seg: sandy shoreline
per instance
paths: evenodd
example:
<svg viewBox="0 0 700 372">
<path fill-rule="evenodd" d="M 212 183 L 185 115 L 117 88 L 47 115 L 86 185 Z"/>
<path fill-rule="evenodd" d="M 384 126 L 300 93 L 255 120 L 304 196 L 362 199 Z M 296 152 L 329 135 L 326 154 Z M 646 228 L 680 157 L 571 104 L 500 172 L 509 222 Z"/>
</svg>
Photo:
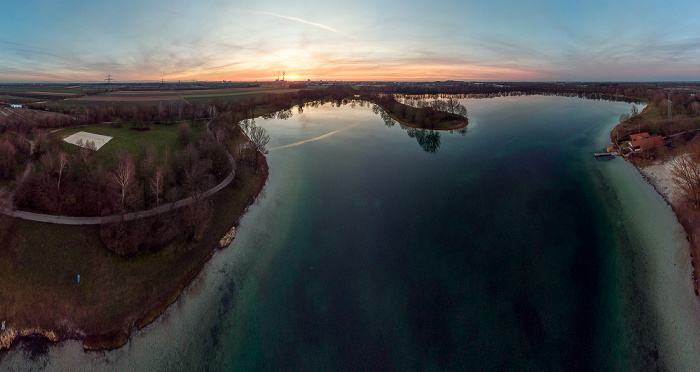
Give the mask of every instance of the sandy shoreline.
<svg viewBox="0 0 700 372">
<path fill-rule="evenodd" d="M 699 258 L 695 256 L 695 246 L 697 243 L 698 229 L 689 220 L 688 216 L 683 216 L 679 212 L 683 197 L 674 182 L 671 172 L 671 168 L 675 157 L 662 160 L 656 160 L 651 165 L 641 166 L 632 161 L 628 160 L 638 171 L 641 175 L 655 190 L 666 202 L 672 209 L 676 218 L 683 228 L 686 234 L 686 238 L 689 244 L 689 255 L 691 259 L 692 267 L 691 279 L 696 297 L 700 297 L 700 276 L 698 273 L 699 266 L 696 261 Z"/>
<path fill-rule="evenodd" d="M 663 198 L 666 202 L 672 206 L 680 201 L 680 195 L 674 184 L 672 175 L 671 174 L 672 159 L 668 160 L 656 160 L 653 164 L 642 167 L 630 161 L 637 169 L 643 177 Z"/>
<path fill-rule="evenodd" d="M 641 359 L 668 370 L 695 370 L 700 360 L 700 302 L 694 291 L 697 287 L 691 255 L 692 243 L 688 241 L 689 232 L 682 220 L 683 196 L 677 193 L 670 173 L 671 157 L 668 161 L 651 163 L 647 166 L 640 166 L 631 161 L 634 169 L 622 166 L 610 167 L 610 174 L 620 202 L 628 219 L 627 233 L 630 239 L 628 246 L 630 253 L 624 263 L 637 279 L 633 281 L 632 295 L 626 300 L 635 305 L 625 313 L 633 313 L 640 305 L 645 309 L 641 318 L 631 317 L 630 322 L 640 331 L 650 335 L 647 340 L 636 346 L 637 350 L 659 350 L 655 357 L 649 359 L 645 351 L 640 354 Z M 643 178 L 654 190 L 639 183 Z M 634 302 L 638 298 L 645 298 L 640 302 Z M 635 296 L 635 291 L 644 292 Z M 645 363 L 637 367 L 644 369 Z"/>
</svg>

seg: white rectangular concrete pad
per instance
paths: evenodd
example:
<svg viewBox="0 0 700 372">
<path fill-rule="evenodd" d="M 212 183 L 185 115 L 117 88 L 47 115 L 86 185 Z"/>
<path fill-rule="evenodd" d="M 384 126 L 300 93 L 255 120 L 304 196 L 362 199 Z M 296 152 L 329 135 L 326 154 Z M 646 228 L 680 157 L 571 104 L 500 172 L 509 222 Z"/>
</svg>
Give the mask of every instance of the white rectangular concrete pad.
<svg viewBox="0 0 700 372">
<path fill-rule="evenodd" d="M 98 150 L 114 137 L 95 134 L 81 131 L 65 138 L 64 141 L 72 144 L 77 145 L 78 141 L 82 140 L 84 148 L 89 141 L 94 143 L 96 151 Z"/>
</svg>

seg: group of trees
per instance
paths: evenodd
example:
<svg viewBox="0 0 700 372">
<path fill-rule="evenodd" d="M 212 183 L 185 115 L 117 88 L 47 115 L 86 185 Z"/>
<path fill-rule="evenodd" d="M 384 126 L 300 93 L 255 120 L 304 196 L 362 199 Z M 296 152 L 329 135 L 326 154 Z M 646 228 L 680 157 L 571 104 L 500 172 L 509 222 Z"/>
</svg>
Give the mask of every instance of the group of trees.
<svg viewBox="0 0 700 372">
<path fill-rule="evenodd" d="M 689 131 L 700 128 L 700 102 L 697 97 L 691 94 L 666 94 L 663 92 L 656 92 L 651 94 L 648 102 L 650 111 L 645 115 L 640 115 L 634 105 L 631 112 L 620 116 L 620 125 L 615 128 L 612 135 L 613 139 L 623 140 L 630 134 L 642 132 L 649 132 L 666 136 L 682 132 Z M 669 106 L 671 110 L 671 115 L 669 115 Z M 671 99 L 670 104 L 668 99 L 670 95 Z"/>
<path fill-rule="evenodd" d="M 31 146 L 28 140 L 23 136 L 16 133 L 9 132 L 5 134 L 5 139 L 0 142 L 0 179 L 8 181 L 14 179 L 21 164 L 25 163 L 30 151 Z"/>
<path fill-rule="evenodd" d="M 421 128 L 430 129 L 435 129 L 440 123 L 445 121 L 462 122 L 466 120 L 467 112 L 466 108 L 455 98 L 451 97 L 447 100 L 419 101 L 413 103 L 419 107 L 410 106 L 406 104 L 398 102 L 393 95 L 379 95 L 371 98 L 372 101 L 377 103 L 380 109 L 385 111 L 390 116 L 395 116 L 400 121 L 411 123 Z"/>
<path fill-rule="evenodd" d="M 132 255 L 140 252 L 157 250 L 164 245 L 179 237 L 183 237 L 189 241 L 200 241 L 207 229 L 212 212 L 212 206 L 206 198 L 195 198 L 194 202 L 188 205 L 163 214 L 148 218 L 130 221 L 121 221 L 100 226 L 100 238 L 107 249 L 121 255 Z"/>
<path fill-rule="evenodd" d="M 54 136 L 47 136 L 47 143 L 37 146 L 34 156 L 38 159 L 34 164 L 34 170 L 16 186 L 15 200 L 18 207 L 41 212 L 67 215 L 94 216 L 129 212 L 153 207 L 196 194 L 213 186 L 215 181 L 226 176 L 230 169 L 226 147 L 205 130 L 197 143 L 192 142 L 192 136 L 182 138 L 182 147 L 175 150 L 167 149 L 160 155 L 152 144 L 145 145 L 138 154 L 131 154 L 121 150 L 114 164 L 103 164 L 95 159 L 93 150 L 82 146 L 77 154 L 69 155 L 61 150 L 60 139 Z M 181 127 L 188 128 L 186 123 Z"/>
<path fill-rule="evenodd" d="M 0 131 L 4 132 L 9 131 L 25 133 L 36 128 L 58 128 L 76 124 L 77 121 L 66 115 L 51 113 L 42 113 L 38 112 L 34 113 L 27 110 L 20 111 L 8 111 L 4 113 L 7 115 L 0 115 Z"/>
</svg>

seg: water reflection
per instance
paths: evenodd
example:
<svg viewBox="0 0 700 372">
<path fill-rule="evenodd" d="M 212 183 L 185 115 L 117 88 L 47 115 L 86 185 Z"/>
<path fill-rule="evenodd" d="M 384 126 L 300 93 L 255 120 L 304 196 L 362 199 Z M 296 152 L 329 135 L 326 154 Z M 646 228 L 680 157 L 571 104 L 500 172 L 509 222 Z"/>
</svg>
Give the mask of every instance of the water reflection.
<svg viewBox="0 0 700 372">
<path fill-rule="evenodd" d="M 415 138 L 420 146 L 425 152 L 432 153 L 436 153 L 440 146 L 441 142 L 440 137 L 441 137 L 439 131 L 431 130 L 408 128 L 407 133 L 411 138 Z"/>
<path fill-rule="evenodd" d="M 277 119 L 287 120 L 288 119 L 293 116 L 291 109 L 285 109 L 277 112 L 277 116 L 276 114 Z"/>
<path fill-rule="evenodd" d="M 342 100 L 319 100 L 298 105 L 297 110 L 298 114 L 302 114 L 305 108 L 316 108 L 326 103 L 330 103 L 332 107 L 350 106 L 351 108 L 362 107 L 370 107 L 373 113 L 380 116 L 385 126 L 389 128 L 395 127 L 398 124 L 402 129 L 407 131 L 408 136 L 415 139 L 423 151 L 436 154 L 441 144 L 441 135 L 438 130 L 413 128 L 404 125 L 393 118 L 378 105 L 361 100 L 349 99 Z M 287 120 L 293 116 L 292 109 L 287 109 L 263 115 L 262 118 L 266 120 L 277 119 Z M 467 132 L 467 128 L 462 128 L 458 130 L 450 130 L 449 133 L 459 133 L 464 136 Z M 243 120 L 242 124 L 245 130 L 250 125 L 248 120 Z M 420 100 L 416 100 L 409 102 L 420 105 Z M 284 147 L 288 147 L 292 145 L 285 145 Z"/>
<path fill-rule="evenodd" d="M 386 126 L 390 128 L 394 126 L 396 123 L 396 121 L 388 114 L 384 111 L 380 109 L 380 115 Z"/>
</svg>

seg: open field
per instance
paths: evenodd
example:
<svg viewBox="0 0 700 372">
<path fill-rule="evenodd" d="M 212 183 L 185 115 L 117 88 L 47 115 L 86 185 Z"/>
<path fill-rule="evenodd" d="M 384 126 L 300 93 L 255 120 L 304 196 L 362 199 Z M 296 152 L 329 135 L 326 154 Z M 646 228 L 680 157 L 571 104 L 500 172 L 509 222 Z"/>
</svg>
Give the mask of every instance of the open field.
<svg viewBox="0 0 700 372">
<path fill-rule="evenodd" d="M 227 100 L 234 99 L 241 96 L 246 97 L 265 94 L 273 94 L 297 92 L 300 89 L 276 88 L 262 87 L 260 88 L 241 88 L 219 89 L 195 90 L 188 90 L 178 91 L 179 94 L 185 98 L 190 99 L 214 99 Z"/>
<path fill-rule="evenodd" d="M 118 128 L 109 123 L 102 123 L 93 125 L 69 128 L 61 130 L 55 133 L 63 139 L 79 132 L 88 132 L 113 138 L 94 154 L 96 158 L 100 163 L 107 165 L 116 163 L 120 148 L 134 155 L 139 154 L 148 143 L 154 146 L 161 161 L 167 149 L 175 150 L 183 147 L 177 139 L 178 131 L 178 125 L 168 125 L 158 124 L 151 125 L 149 130 L 142 131 L 132 130 L 130 123 L 124 123 L 122 127 Z M 193 136 L 193 142 L 197 142 L 202 132 L 205 128 L 205 122 L 201 120 L 190 124 Z M 70 154 L 78 153 L 79 147 L 63 141 L 63 150 Z"/>
<path fill-rule="evenodd" d="M 50 85 L 30 84 L 21 84 L 17 85 L 0 85 L 0 102 L 13 103 L 62 99 L 84 95 L 88 92 L 94 91 L 94 88 L 82 86 Z"/>
<path fill-rule="evenodd" d="M 180 97 L 173 93 L 169 94 L 165 93 L 160 95 L 130 95 L 118 94 L 115 91 L 110 97 L 107 95 L 97 95 L 81 97 L 79 100 L 72 100 L 74 99 L 63 101 L 67 104 L 82 104 L 85 102 L 147 102 L 172 101 L 182 100 Z"/>
<path fill-rule="evenodd" d="M 205 103 L 214 99 L 221 101 L 241 101 L 267 94 L 292 93 L 300 90 L 298 89 L 259 87 L 254 88 L 236 88 L 206 89 L 198 90 L 194 89 L 178 90 L 122 90 L 81 97 L 73 99 L 67 99 L 49 103 L 47 105 L 72 106 L 88 106 L 110 102 L 117 102 L 121 104 L 155 104 L 161 101 L 177 101 L 181 100 L 188 103 Z"/>
<path fill-rule="evenodd" d="M 47 119 L 70 120 L 69 116 L 57 113 L 23 108 L 0 107 L 0 121 L 13 119 L 17 120 L 21 123 L 28 123 L 47 120 Z"/>
</svg>

